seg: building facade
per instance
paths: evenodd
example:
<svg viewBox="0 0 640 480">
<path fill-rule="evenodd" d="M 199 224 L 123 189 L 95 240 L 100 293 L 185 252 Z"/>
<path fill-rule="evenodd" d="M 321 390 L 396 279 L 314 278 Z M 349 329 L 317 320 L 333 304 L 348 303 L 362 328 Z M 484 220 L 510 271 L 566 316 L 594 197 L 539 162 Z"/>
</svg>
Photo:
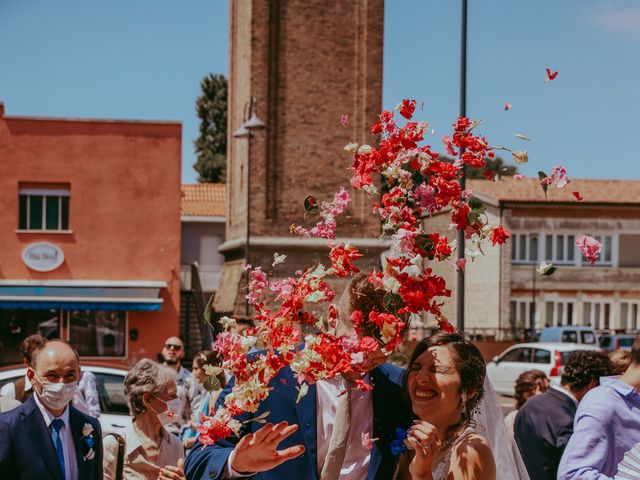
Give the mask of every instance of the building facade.
<svg viewBox="0 0 640 480">
<path fill-rule="evenodd" d="M 226 184 L 202 183 L 182 185 L 181 212 L 182 233 L 181 238 L 181 266 L 180 277 L 181 293 L 180 336 L 184 341 L 188 357 L 192 358 L 200 351 L 211 346 L 206 344 L 202 317 L 198 311 L 202 304 L 218 291 L 225 256 L 219 253 L 218 249 L 225 239 Z M 196 300 L 201 297 L 201 304 Z M 197 274 L 197 282 L 193 280 Z"/>
<path fill-rule="evenodd" d="M 180 295 L 180 191 L 181 127 L 180 123 L 62 119 L 7 116 L 0 107 L 0 301 L 0 364 L 20 362 L 19 344 L 28 334 L 39 333 L 49 338 L 60 337 L 75 343 L 83 359 L 128 364 L 143 357 L 155 358 L 167 336 L 178 334 Z"/>
<path fill-rule="evenodd" d="M 328 242 L 322 239 L 301 239 L 290 236 L 289 227 L 293 223 L 313 226 L 313 218 L 304 219 L 304 199 L 311 194 L 321 201 L 331 201 L 340 186 L 348 187 L 350 155 L 343 151 L 343 146 L 351 142 L 372 143 L 369 126 L 376 122 L 382 101 L 382 63 L 384 2 L 380 0 L 329 1 L 319 2 L 291 1 L 241 0 L 230 4 L 230 45 L 227 190 L 228 206 L 225 243 L 219 248 L 225 257 L 222 284 L 214 303 L 215 311 L 245 314 L 246 275 L 243 268 L 247 264 L 272 269 L 273 253 L 288 254 L 288 260 L 273 275 L 292 275 L 300 267 L 327 260 Z M 371 214 L 370 200 L 356 194 L 336 231 L 339 240 L 350 241 L 366 255 L 359 263 L 362 267 L 379 265 L 379 255 L 387 246 L 376 239 L 380 236 L 380 220 Z M 256 113 L 267 126 L 244 137 L 233 136 L 252 113 Z M 342 114 L 349 116 L 345 127 L 340 122 Z"/>
<path fill-rule="evenodd" d="M 465 322 L 468 333 L 499 338 L 522 338 L 531 328 L 539 330 L 547 326 L 572 325 L 592 326 L 599 331 L 637 331 L 640 325 L 640 181 L 626 180 L 598 180 L 576 179 L 562 190 L 550 185 L 546 199 L 537 179 L 521 179 L 503 178 L 496 182 L 472 179 L 468 184 L 475 196 L 485 202 L 490 223 L 503 225 L 511 231 L 511 237 L 503 247 L 485 246 L 483 255 L 468 259 L 465 276 L 466 288 Z M 583 257 L 574 243 L 580 234 L 590 235 L 602 243 L 604 249 L 593 266 Z M 453 289 L 452 297 L 445 307 L 445 313 L 455 324 L 455 271 L 445 267 L 439 270 Z M 427 228 L 436 228 L 445 231 L 450 220 L 445 213 L 426 220 Z M 543 262 L 553 264 L 558 270 L 550 276 L 543 276 L 535 270 Z M 572 192 L 577 192 L 582 199 L 578 201 Z M 473 245 L 467 243 L 467 248 L 473 250 Z"/>
</svg>

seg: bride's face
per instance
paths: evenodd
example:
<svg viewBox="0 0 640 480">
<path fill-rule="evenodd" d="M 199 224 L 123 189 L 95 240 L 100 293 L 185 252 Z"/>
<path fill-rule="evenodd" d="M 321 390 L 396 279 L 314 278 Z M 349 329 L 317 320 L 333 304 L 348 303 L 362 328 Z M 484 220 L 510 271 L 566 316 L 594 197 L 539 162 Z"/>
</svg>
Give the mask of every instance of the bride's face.
<svg viewBox="0 0 640 480">
<path fill-rule="evenodd" d="M 413 411 L 419 418 L 433 424 L 439 428 L 445 428 L 456 423 L 460 420 L 460 414 L 462 402 L 461 395 L 461 380 L 455 365 L 455 356 L 447 345 L 431 347 L 419 356 L 411 367 L 408 376 L 408 388 Z"/>
</svg>

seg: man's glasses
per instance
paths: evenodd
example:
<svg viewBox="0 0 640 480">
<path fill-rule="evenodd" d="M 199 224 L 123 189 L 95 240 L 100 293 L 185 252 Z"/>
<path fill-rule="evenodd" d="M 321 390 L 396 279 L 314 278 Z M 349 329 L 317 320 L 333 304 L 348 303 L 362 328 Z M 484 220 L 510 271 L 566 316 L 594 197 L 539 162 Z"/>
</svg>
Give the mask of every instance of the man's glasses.
<svg viewBox="0 0 640 480">
<path fill-rule="evenodd" d="M 165 344 L 164 347 L 168 350 L 172 349 L 176 351 L 180 351 L 182 348 L 182 346 L 181 345 L 173 344 Z"/>
</svg>

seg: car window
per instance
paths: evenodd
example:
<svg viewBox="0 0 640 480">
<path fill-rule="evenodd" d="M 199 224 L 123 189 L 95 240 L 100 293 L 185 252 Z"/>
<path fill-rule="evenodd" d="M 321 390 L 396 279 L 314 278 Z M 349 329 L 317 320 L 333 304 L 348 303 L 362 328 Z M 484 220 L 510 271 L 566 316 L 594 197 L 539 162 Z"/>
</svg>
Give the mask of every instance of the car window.
<svg viewBox="0 0 640 480">
<path fill-rule="evenodd" d="M 596 337 L 593 332 L 585 331 L 581 333 L 582 343 L 587 344 L 596 344 Z"/>
<path fill-rule="evenodd" d="M 620 338 L 619 341 L 619 346 L 622 347 L 632 347 L 633 344 L 635 340 L 635 338 L 631 337 L 627 337 L 623 338 Z"/>
<path fill-rule="evenodd" d="M 601 337 L 600 340 L 600 346 L 603 348 L 608 348 L 611 343 L 611 337 Z"/>
<path fill-rule="evenodd" d="M 8 378 L 1 380 L 0 381 L 0 388 L 1 388 L 6 384 L 11 383 L 19 379 L 21 377 L 17 376 L 15 377 Z"/>
<path fill-rule="evenodd" d="M 531 348 L 517 348 L 512 350 L 506 354 L 502 357 L 501 361 L 523 363 L 531 363 Z"/>
<path fill-rule="evenodd" d="M 551 352 L 547 350 L 539 349 L 534 349 L 533 363 L 546 364 L 552 363 L 551 362 Z"/>
<path fill-rule="evenodd" d="M 577 343 L 578 341 L 577 331 L 571 330 L 566 330 L 562 332 L 562 336 L 561 340 L 562 342 L 571 343 Z"/>
<path fill-rule="evenodd" d="M 100 399 L 100 405 L 102 413 L 129 414 L 129 409 L 127 405 L 126 396 L 124 392 L 124 376 L 101 373 L 95 373 Z"/>
</svg>

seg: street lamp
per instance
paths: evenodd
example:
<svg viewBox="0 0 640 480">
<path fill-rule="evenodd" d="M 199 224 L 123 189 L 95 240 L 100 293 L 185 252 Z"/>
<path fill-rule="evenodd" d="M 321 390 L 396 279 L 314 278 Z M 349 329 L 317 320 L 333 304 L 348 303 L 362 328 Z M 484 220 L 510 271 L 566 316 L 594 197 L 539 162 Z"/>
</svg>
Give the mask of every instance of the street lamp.
<svg viewBox="0 0 640 480">
<path fill-rule="evenodd" d="M 460 58 L 461 62 L 460 73 L 460 112 L 459 116 L 466 117 L 466 81 L 467 59 L 467 0 L 462 0 L 461 33 L 461 47 Z M 457 328 L 460 332 L 464 332 L 465 324 L 465 284 L 464 269 L 459 267 L 457 277 L 456 304 L 456 318 Z M 460 260 L 465 258 L 465 234 L 464 230 L 459 230 L 457 239 L 458 257 Z M 466 168 L 464 164 L 461 166 L 462 174 L 460 180 L 460 187 L 464 193 L 466 186 Z M 460 149 L 460 158 L 464 152 L 464 149 Z"/>
<path fill-rule="evenodd" d="M 250 234 L 251 206 L 250 202 L 251 196 L 251 140 L 253 136 L 253 131 L 258 130 L 265 129 L 267 125 L 257 116 L 255 109 L 257 101 L 256 97 L 252 97 L 249 106 L 250 117 L 244 122 L 242 126 L 233 132 L 233 137 L 238 138 L 247 138 L 248 142 L 247 147 L 247 199 L 246 206 L 247 210 L 246 217 L 246 233 L 245 256 L 245 266 L 249 265 L 250 257 Z M 249 317 L 250 309 L 249 303 L 247 298 L 246 305 L 246 316 Z M 249 273 L 247 270 L 246 285 L 248 291 L 249 285 Z"/>
</svg>

